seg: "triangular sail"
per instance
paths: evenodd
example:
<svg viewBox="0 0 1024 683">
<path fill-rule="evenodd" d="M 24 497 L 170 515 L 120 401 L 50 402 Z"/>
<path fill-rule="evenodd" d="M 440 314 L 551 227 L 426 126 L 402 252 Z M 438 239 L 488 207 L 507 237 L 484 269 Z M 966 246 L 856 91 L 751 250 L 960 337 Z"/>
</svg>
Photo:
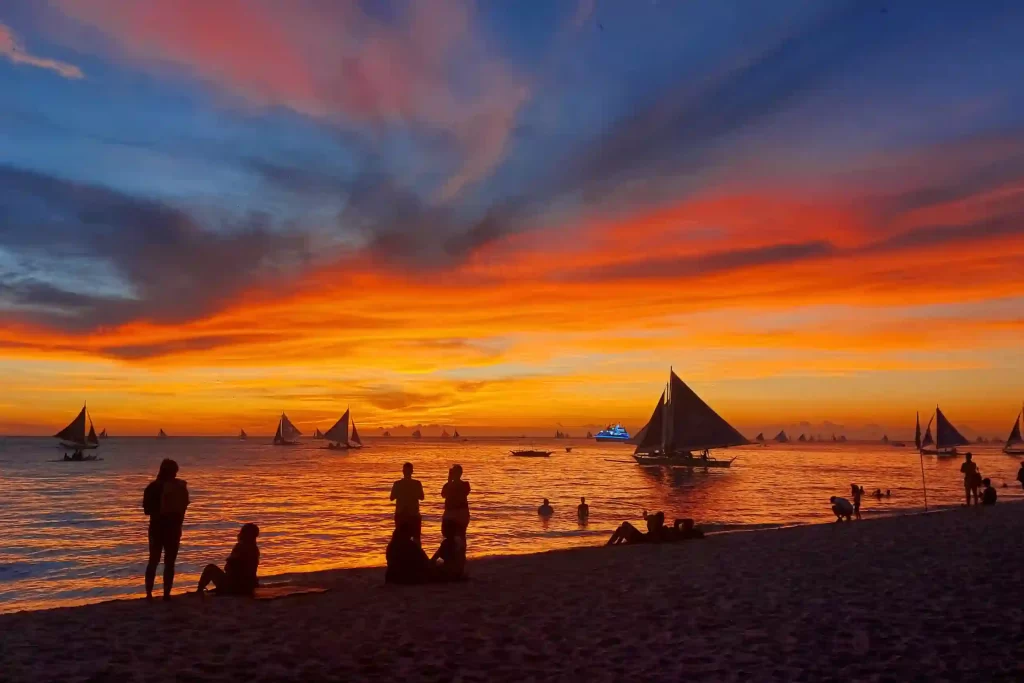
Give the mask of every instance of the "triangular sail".
<svg viewBox="0 0 1024 683">
<path fill-rule="evenodd" d="M 90 420 L 90 427 L 88 435 L 86 438 L 86 442 L 89 444 L 97 445 L 99 444 L 99 440 L 92 424 Z"/>
<path fill-rule="evenodd" d="M 763 433 L 758 433 L 758 434 L 755 438 L 755 442 L 763 443 L 765 440 Z"/>
<path fill-rule="evenodd" d="M 806 436 L 805 434 L 801 434 L 798 438 L 798 441 L 802 442 L 806 442 L 807 440 Z"/>
<path fill-rule="evenodd" d="M 919 412 L 916 416 L 915 441 L 915 446 L 919 451 L 923 444 L 920 423 Z"/>
<path fill-rule="evenodd" d="M 968 445 L 971 444 L 948 420 L 937 406 L 935 417 L 936 428 L 935 439 L 937 448 L 942 449 Z"/>
<path fill-rule="evenodd" d="M 350 412 L 347 408 L 345 412 L 339 419 L 328 431 L 324 433 L 324 438 L 332 442 L 339 443 L 348 443 Z"/>
<path fill-rule="evenodd" d="M 661 449 L 662 445 L 663 418 L 665 403 L 665 392 L 663 392 L 648 422 L 630 441 L 638 446 L 636 452 L 653 452 Z"/>
<path fill-rule="evenodd" d="M 247 434 L 244 429 L 241 429 L 240 432 L 239 437 L 240 439 L 244 439 L 247 438 Z"/>
<path fill-rule="evenodd" d="M 161 428 L 158 433 L 157 438 L 167 438 L 167 435 L 165 431 Z"/>
<path fill-rule="evenodd" d="M 106 429 L 104 428 L 99 434 L 99 439 L 104 439 L 108 438 L 108 433 Z"/>
<path fill-rule="evenodd" d="M 81 444 L 85 443 L 86 435 L 86 408 L 84 405 L 77 417 L 66 427 L 53 436 L 57 438 L 70 443 Z"/>
<path fill-rule="evenodd" d="M 1020 421 L 1021 423 L 1021 415 L 1020 413 L 1003 448 L 1009 448 L 1018 444 L 1024 443 L 1024 439 L 1022 439 Z M 1023 410 L 1022 414 L 1024 414 Z"/>
<path fill-rule="evenodd" d="M 934 440 L 932 434 L 931 427 L 934 416 L 929 421 L 926 427 L 925 435 L 921 441 L 920 447 L 923 448 L 934 445 Z"/>
<path fill-rule="evenodd" d="M 357 430 L 354 421 L 352 423 L 352 428 L 351 432 L 350 443 L 362 446 L 362 442 Z"/>
<path fill-rule="evenodd" d="M 452 438 L 460 438 L 460 435 L 457 429 L 455 429 L 454 434 L 453 432 Z"/>
<path fill-rule="evenodd" d="M 789 442 L 789 438 L 784 430 L 780 430 L 780 432 L 774 437 L 774 441 L 781 443 L 785 443 Z"/>
</svg>

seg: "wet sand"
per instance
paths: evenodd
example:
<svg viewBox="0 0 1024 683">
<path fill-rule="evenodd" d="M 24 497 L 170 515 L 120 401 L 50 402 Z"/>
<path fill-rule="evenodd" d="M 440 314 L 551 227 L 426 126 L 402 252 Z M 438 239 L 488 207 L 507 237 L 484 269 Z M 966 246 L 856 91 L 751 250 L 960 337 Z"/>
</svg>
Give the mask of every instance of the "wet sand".
<svg viewBox="0 0 1024 683">
<path fill-rule="evenodd" d="M 471 581 L 464 584 L 420 587 L 384 587 L 382 569 L 332 571 L 289 577 L 297 583 L 330 587 L 330 593 L 266 601 L 181 595 L 168 603 L 137 600 L 0 616 L 0 681 L 242 681 L 391 679 L 396 680 L 912 680 L 1023 680 L 1024 664 L 1024 504 L 1003 504 L 991 509 L 960 509 L 928 515 L 720 535 L 679 545 L 579 549 L 526 556 L 481 559 L 470 563 Z"/>
</svg>

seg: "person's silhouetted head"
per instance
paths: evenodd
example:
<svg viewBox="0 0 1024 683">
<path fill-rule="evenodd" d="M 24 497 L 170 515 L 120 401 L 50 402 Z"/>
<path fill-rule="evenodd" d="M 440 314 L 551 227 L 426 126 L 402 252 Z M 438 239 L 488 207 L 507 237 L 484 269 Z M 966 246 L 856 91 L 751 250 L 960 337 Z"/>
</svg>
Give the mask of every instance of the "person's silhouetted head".
<svg viewBox="0 0 1024 683">
<path fill-rule="evenodd" d="M 581 504 L 585 504 L 586 502 L 585 496 L 580 498 Z"/>
<path fill-rule="evenodd" d="M 259 535 L 260 531 L 259 527 L 254 523 L 246 523 L 241 528 L 238 535 L 238 540 L 241 541 L 254 542 Z"/>
<path fill-rule="evenodd" d="M 463 469 L 461 465 L 455 464 L 451 469 L 451 476 L 453 480 L 460 480 L 463 473 Z"/>
<path fill-rule="evenodd" d="M 694 527 L 694 520 L 691 518 L 685 518 L 683 521 L 683 529 L 686 531 L 691 531 Z"/>
<path fill-rule="evenodd" d="M 837 498 L 836 496 L 832 496 L 831 498 L 830 496 L 830 502 L 834 504 L 835 503 Z"/>
<path fill-rule="evenodd" d="M 663 511 L 660 511 L 656 513 L 655 517 L 658 524 L 663 524 L 665 519 L 665 515 Z"/>
<path fill-rule="evenodd" d="M 543 504 L 544 506 L 548 506 L 549 504 L 549 499 L 545 498 L 543 500 Z"/>
<path fill-rule="evenodd" d="M 965 457 L 965 458 L 967 461 L 971 461 L 972 459 L 972 455 L 971 453 L 967 453 Z"/>
<path fill-rule="evenodd" d="M 179 470 L 178 464 L 172 459 L 164 459 L 161 463 L 158 475 L 158 478 L 164 480 L 171 480 L 175 478 Z"/>
<path fill-rule="evenodd" d="M 414 468 L 412 463 L 406 462 L 403 466 L 402 470 L 403 474 L 406 478 L 410 478 L 412 476 Z"/>
<path fill-rule="evenodd" d="M 984 478 L 982 481 L 985 487 L 989 487 L 991 484 L 991 480 L 988 478 Z"/>
</svg>

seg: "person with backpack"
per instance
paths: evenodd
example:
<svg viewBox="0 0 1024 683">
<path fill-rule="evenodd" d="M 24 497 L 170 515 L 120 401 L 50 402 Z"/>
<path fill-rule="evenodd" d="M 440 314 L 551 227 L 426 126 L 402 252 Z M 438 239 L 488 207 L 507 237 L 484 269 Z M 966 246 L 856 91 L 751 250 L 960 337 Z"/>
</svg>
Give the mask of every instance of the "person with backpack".
<svg viewBox="0 0 1024 683">
<path fill-rule="evenodd" d="M 146 600 L 151 600 L 155 580 L 156 570 L 162 555 L 164 560 L 163 586 L 164 600 L 169 600 L 174 578 L 176 557 L 179 549 L 185 512 L 190 502 L 186 481 L 176 478 L 179 468 L 175 460 L 163 459 L 156 479 L 147 486 L 144 492 L 143 509 L 150 519 L 148 532 L 149 558 L 145 573 Z"/>
</svg>

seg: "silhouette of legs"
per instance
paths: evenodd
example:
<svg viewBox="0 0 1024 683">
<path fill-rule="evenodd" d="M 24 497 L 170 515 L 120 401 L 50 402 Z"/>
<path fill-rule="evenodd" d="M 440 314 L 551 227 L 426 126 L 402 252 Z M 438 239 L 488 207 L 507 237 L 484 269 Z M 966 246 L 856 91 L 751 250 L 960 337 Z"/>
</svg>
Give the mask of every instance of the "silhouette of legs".
<svg viewBox="0 0 1024 683">
<path fill-rule="evenodd" d="M 178 553 L 180 545 L 180 529 L 176 534 L 172 532 L 168 533 L 164 540 L 164 560 L 163 587 L 164 599 L 169 599 L 174 579 L 176 557 Z"/>
<path fill-rule="evenodd" d="M 151 526 L 148 533 L 149 549 L 149 558 L 145 573 L 145 582 L 147 599 L 151 599 L 154 585 L 157 566 L 159 565 L 162 553 L 164 560 L 163 585 L 164 598 L 169 599 L 174 579 L 176 558 L 180 545 L 181 529 L 162 529 L 158 527 Z"/>
<path fill-rule="evenodd" d="M 147 599 L 151 599 L 154 585 L 157 565 L 159 564 L 162 550 L 162 543 L 158 531 L 151 526 L 148 533 L 149 555 L 148 563 L 145 572 L 145 584 Z"/>
<path fill-rule="evenodd" d="M 628 522 L 624 522 L 613 533 L 607 544 L 608 545 L 614 545 L 622 543 L 638 543 L 644 541 L 644 536 L 641 532 Z"/>
<path fill-rule="evenodd" d="M 221 568 L 214 564 L 208 564 L 203 570 L 198 585 L 197 592 L 201 592 L 206 589 L 208 585 L 212 582 L 217 589 L 227 586 L 227 575 Z"/>
</svg>

